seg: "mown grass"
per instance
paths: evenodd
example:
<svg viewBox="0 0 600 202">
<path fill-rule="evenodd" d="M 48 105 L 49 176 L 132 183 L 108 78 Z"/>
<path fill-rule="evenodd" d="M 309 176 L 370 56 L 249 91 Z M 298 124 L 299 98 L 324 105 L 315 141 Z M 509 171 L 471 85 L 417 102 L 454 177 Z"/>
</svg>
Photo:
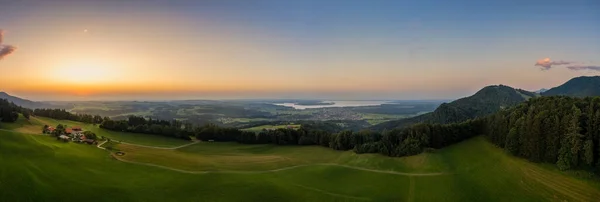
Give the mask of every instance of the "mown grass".
<svg viewBox="0 0 600 202">
<path fill-rule="evenodd" d="M 109 152 L 90 145 L 59 142 L 49 136 L 29 135 L 18 132 L 0 131 L 0 201 L 242 201 L 596 201 L 600 196 L 600 184 L 598 180 L 574 177 L 571 172 L 560 172 L 550 165 L 540 165 L 507 155 L 504 151 L 487 142 L 483 137 L 477 137 L 443 149 L 410 157 L 392 158 L 374 154 L 356 154 L 319 147 L 302 147 L 204 142 L 174 150 L 155 149 L 122 144 L 109 145 L 124 151 L 126 160 L 160 165 L 179 169 L 214 170 L 264 171 L 288 166 L 310 164 L 314 165 L 274 172 L 256 173 L 224 173 L 190 174 L 144 165 L 131 164 L 116 160 L 110 156 Z M 390 170 L 409 173 L 442 173 L 434 176 L 419 176 L 385 173 L 319 164 L 330 163 L 383 171 Z M 3 124 L 2 128 L 12 127 Z M 17 130 L 23 127 L 13 127 Z"/>
<path fill-rule="evenodd" d="M 251 145 L 205 142 L 175 150 L 160 150 L 144 148 L 128 145 L 121 145 L 117 147 L 128 154 L 122 157 L 129 160 L 194 171 L 233 170 L 269 170 L 298 165 L 315 164 L 307 169 L 329 167 L 321 163 L 330 163 L 370 169 L 412 173 L 444 173 L 436 176 L 410 176 L 400 177 L 399 183 L 408 184 L 408 188 L 397 192 L 411 190 L 410 199 L 417 201 L 511 201 L 517 199 L 521 201 L 559 200 L 578 201 L 592 201 L 600 196 L 600 187 L 597 181 L 576 178 L 571 175 L 556 170 L 553 166 L 536 164 L 507 155 L 503 150 L 494 146 L 482 137 L 478 137 L 444 149 L 409 157 L 392 158 L 374 154 L 355 154 L 350 151 L 334 151 L 327 148 L 312 146 L 301 147 L 295 146 Z M 327 177 L 302 184 L 319 185 L 332 179 Z M 291 171 L 285 171 L 286 175 L 297 176 Z M 358 182 L 365 183 L 372 181 L 353 179 Z M 327 168 L 331 169 L 347 169 L 345 168 Z M 321 190 L 317 185 L 312 187 Z M 302 180 L 306 178 L 297 177 Z"/>
<path fill-rule="evenodd" d="M 391 158 L 376 154 L 366 154 L 358 155 L 350 151 L 337 151 L 318 146 L 288 146 L 266 145 L 247 145 L 234 143 L 200 142 L 193 145 L 175 150 L 155 149 L 130 145 L 121 144 L 115 147 L 127 154 L 121 158 L 128 160 L 153 164 L 191 171 L 236 170 L 265 170 L 276 169 L 299 165 L 331 163 L 375 169 L 402 172 L 441 172 L 444 166 L 437 156 L 426 153 L 414 156 L 402 158 Z"/>
</svg>

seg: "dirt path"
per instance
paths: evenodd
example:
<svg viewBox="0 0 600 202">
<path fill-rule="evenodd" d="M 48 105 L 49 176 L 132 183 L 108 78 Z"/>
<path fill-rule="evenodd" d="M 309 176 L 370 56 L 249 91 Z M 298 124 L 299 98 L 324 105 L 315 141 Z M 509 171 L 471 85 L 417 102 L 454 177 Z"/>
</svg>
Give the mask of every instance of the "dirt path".
<svg viewBox="0 0 600 202">
<path fill-rule="evenodd" d="M 173 150 L 185 147 L 199 143 L 201 141 L 194 141 L 194 142 L 182 145 L 173 147 L 166 147 L 150 146 L 137 144 L 124 142 L 112 139 L 112 141 L 119 142 L 117 143 L 123 144 L 135 146 L 140 147 L 156 149 Z"/>
<path fill-rule="evenodd" d="M 109 141 L 107 140 L 105 140 L 105 141 L 97 145 L 97 149 L 98 148 L 105 150 L 107 149 L 101 146 Z"/>
</svg>

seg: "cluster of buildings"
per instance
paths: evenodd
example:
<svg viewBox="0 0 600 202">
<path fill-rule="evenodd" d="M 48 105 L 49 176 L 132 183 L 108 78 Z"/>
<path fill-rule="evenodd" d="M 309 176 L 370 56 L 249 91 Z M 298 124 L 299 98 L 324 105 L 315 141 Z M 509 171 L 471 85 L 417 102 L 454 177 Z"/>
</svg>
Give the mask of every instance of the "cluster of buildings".
<svg viewBox="0 0 600 202">
<path fill-rule="evenodd" d="M 64 134 L 57 136 L 57 139 L 66 142 L 71 141 L 81 143 L 93 144 L 97 144 L 97 141 L 93 139 L 87 139 L 84 134 L 84 130 L 79 126 L 73 126 L 73 127 L 65 129 L 65 134 Z M 52 133 L 54 132 L 55 128 L 51 127 L 48 127 L 47 132 Z"/>
</svg>

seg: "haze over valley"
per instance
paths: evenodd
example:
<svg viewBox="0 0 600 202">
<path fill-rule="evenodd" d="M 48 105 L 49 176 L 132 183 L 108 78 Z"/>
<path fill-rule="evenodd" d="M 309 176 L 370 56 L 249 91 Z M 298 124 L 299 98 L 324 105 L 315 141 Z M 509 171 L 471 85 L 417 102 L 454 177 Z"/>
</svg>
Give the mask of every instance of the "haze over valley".
<svg viewBox="0 0 600 202">
<path fill-rule="evenodd" d="M 35 0 L 27 1 L 0 1 L 0 201 L 419 201 L 599 201 L 600 190 L 600 3 L 595 1 L 394 1 L 379 0 L 369 1 L 223 1 L 159 0 L 153 1 Z"/>
</svg>

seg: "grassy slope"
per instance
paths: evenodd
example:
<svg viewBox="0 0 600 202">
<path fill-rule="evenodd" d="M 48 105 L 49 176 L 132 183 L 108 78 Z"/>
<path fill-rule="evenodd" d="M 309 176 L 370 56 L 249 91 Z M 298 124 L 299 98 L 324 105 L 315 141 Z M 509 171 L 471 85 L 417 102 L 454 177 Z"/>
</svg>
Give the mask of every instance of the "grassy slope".
<svg viewBox="0 0 600 202">
<path fill-rule="evenodd" d="M 286 147 L 267 145 L 244 145 L 229 143 L 202 143 L 176 150 L 156 150 L 124 145 L 117 146 L 128 154 L 123 157 L 130 160 L 189 170 L 199 171 L 214 170 L 261 170 L 274 169 L 297 165 L 325 163 L 332 163 L 372 169 L 414 173 L 442 172 L 446 174 L 435 176 L 398 176 L 398 183 L 408 184 L 408 188 L 412 187 L 411 197 L 419 200 L 434 201 L 446 200 L 457 201 L 508 201 L 516 199 L 525 201 L 554 200 L 565 199 L 579 201 L 588 201 L 600 196 L 598 181 L 576 179 L 558 171 L 552 166 L 535 164 L 507 155 L 500 149 L 485 141 L 483 137 L 479 137 L 435 152 L 400 158 L 390 158 L 378 155 L 357 155 L 350 152 L 333 151 L 326 148 L 316 147 Z M 297 170 L 317 170 L 326 174 L 326 178 L 311 178 L 288 170 L 283 177 L 296 176 L 292 181 L 305 181 L 322 190 L 334 190 L 338 193 L 344 193 L 344 190 L 354 193 L 354 189 L 337 189 L 335 185 L 324 183 L 337 174 L 318 169 L 350 171 L 345 168 L 317 165 Z M 382 183 L 377 181 L 366 179 L 353 179 L 349 177 L 351 181 L 361 183 Z"/>
<path fill-rule="evenodd" d="M 278 173 L 252 174 L 202 174 L 198 175 L 186 174 L 150 167 L 128 164 L 111 159 L 106 152 L 88 145 L 58 142 L 48 136 L 36 136 L 0 131 L 0 160 L 4 163 L 0 167 L 0 201 L 82 201 L 87 200 L 104 201 L 268 201 L 363 200 L 362 196 L 403 201 L 405 191 L 395 189 L 406 185 L 402 176 L 389 176 L 385 174 L 373 174 L 369 172 L 326 167 L 313 167 Z M 330 190 L 316 188 L 308 181 L 302 181 L 296 178 L 308 178 L 316 180 L 328 177 L 332 179 L 318 187 L 328 186 L 347 191 L 335 193 Z M 382 181 L 380 185 L 349 184 L 351 177 Z M 384 191 L 386 194 L 379 196 L 373 194 Z M 336 173 L 333 178 L 329 173 Z"/>
<path fill-rule="evenodd" d="M 153 164 L 191 171 L 234 170 L 266 170 L 283 168 L 291 166 L 321 163 L 331 163 L 375 169 L 402 172 L 440 172 L 444 170 L 444 166 L 438 156 L 430 154 L 423 154 L 406 158 L 391 158 L 375 154 L 366 154 L 358 155 L 350 151 L 335 151 L 328 148 L 317 146 L 287 146 L 265 145 L 246 145 L 234 143 L 201 142 L 197 144 L 175 150 L 160 150 L 130 145 L 117 145 L 118 149 L 126 153 L 122 158 L 128 160 Z"/>
<path fill-rule="evenodd" d="M 234 174 L 230 173 L 188 174 L 147 166 L 130 164 L 114 160 L 104 151 L 88 145 L 59 142 L 50 137 L 0 131 L 0 201 L 79 201 L 83 200 L 130 201 L 248 201 L 256 200 L 271 201 L 291 200 L 306 201 L 360 201 L 367 200 L 390 201 L 559 201 L 565 199 L 569 201 L 592 201 L 600 197 L 600 186 L 598 182 L 575 177 L 558 171 L 550 166 L 531 163 L 509 156 L 480 137 L 476 138 L 430 153 L 401 158 L 390 158 L 377 155 L 359 155 L 316 147 L 284 147 L 268 145 L 244 145 L 229 143 L 203 143 L 175 150 L 163 150 L 139 148 L 125 145 L 117 145 L 128 153 L 122 157 L 178 168 L 209 170 L 261 170 L 293 165 L 326 162 L 382 170 L 394 170 L 400 172 L 442 172 L 446 174 L 433 176 L 417 176 L 397 175 L 323 165 L 310 166 L 270 173 Z M 143 159 L 143 155 L 153 155 L 157 158 Z"/>
<path fill-rule="evenodd" d="M 113 139 L 130 143 L 146 145 L 150 146 L 169 147 L 177 146 L 186 144 L 191 142 L 185 140 L 161 136 L 157 135 L 141 134 L 122 132 L 111 131 L 99 128 L 97 125 L 88 124 L 65 120 L 58 120 L 42 117 L 31 117 L 29 121 L 20 116 L 15 123 L 4 123 L 0 124 L 0 129 L 6 129 L 33 134 L 40 134 L 42 129 L 43 125 L 47 125 L 55 127 L 56 125 L 61 124 L 69 126 L 80 126 L 85 130 L 89 130 L 95 133 L 99 136 L 104 136 Z"/>
</svg>

